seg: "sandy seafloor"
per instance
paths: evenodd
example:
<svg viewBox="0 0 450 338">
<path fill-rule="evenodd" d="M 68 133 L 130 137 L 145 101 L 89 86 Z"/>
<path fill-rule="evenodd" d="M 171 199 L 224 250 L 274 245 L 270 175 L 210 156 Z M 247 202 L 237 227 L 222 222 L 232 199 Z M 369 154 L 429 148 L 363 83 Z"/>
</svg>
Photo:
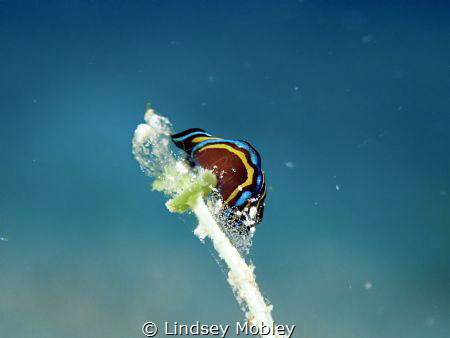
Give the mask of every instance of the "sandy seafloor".
<svg viewBox="0 0 450 338">
<path fill-rule="evenodd" d="M 141 122 L 146 103 L 150 100 L 157 111 L 169 117 L 178 131 L 197 126 L 219 136 L 250 141 L 261 154 L 269 188 L 264 222 L 258 226 L 251 255 L 263 293 L 274 304 L 274 319 L 279 323 L 297 326 L 293 337 L 316 338 L 450 338 L 450 5 L 445 1 L 128 1 L 0 1 L 0 338 L 143 337 L 140 326 L 147 321 L 233 325 L 244 318 L 208 245 L 202 245 L 193 234 L 194 217 L 168 214 L 163 196 L 149 190 L 149 180 L 139 170 L 130 152 L 134 127 Z"/>
</svg>

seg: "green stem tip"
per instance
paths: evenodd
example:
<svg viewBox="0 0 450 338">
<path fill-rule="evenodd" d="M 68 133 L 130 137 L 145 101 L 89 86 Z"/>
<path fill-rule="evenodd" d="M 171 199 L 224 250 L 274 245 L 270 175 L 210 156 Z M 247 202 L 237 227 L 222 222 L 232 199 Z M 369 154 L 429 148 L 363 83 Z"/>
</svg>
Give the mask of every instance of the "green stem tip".
<svg viewBox="0 0 450 338">
<path fill-rule="evenodd" d="M 168 201 L 166 205 L 170 212 L 182 213 L 190 209 L 194 206 L 196 201 L 199 196 L 206 196 L 215 188 L 217 184 L 217 180 L 215 175 L 211 171 L 205 170 L 199 175 L 198 179 L 190 184 L 186 189 L 176 196 Z"/>
</svg>

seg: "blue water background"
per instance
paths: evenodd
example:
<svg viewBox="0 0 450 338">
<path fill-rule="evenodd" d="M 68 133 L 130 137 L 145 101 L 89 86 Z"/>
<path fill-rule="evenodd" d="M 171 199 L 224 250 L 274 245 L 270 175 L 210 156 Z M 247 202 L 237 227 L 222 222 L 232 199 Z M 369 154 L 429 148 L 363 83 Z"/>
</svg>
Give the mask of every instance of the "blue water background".
<svg viewBox="0 0 450 338">
<path fill-rule="evenodd" d="M 145 321 L 234 325 L 244 318 L 208 245 L 202 245 L 192 233 L 195 218 L 170 214 L 164 207 L 165 197 L 149 189 L 150 180 L 140 172 L 131 154 L 131 139 L 136 125 L 141 122 L 147 101 L 172 121 L 177 131 L 198 126 L 218 136 L 248 140 L 260 151 L 269 187 L 264 223 L 259 224 L 251 256 L 261 288 L 274 307 L 274 317 L 279 324 L 297 325 L 294 336 L 309 338 L 450 337 L 450 4 L 446 1 L 104 1 L 35 1 L 0 1 L 0 337 L 143 337 L 140 328 Z"/>
</svg>

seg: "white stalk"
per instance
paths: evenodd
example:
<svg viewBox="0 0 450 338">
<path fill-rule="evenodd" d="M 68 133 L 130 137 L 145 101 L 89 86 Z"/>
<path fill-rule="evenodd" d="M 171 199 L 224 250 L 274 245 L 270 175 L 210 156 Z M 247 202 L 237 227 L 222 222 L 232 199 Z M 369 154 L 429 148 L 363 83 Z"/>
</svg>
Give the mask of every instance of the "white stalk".
<svg viewBox="0 0 450 338">
<path fill-rule="evenodd" d="M 260 291 L 253 272 L 254 267 L 247 265 L 245 261 L 224 233 L 211 214 L 202 197 L 199 195 L 191 207 L 198 219 L 199 223 L 194 232 L 202 241 L 206 237 L 210 238 L 216 251 L 219 256 L 226 264 L 229 270 L 228 275 L 228 282 L 232 288 L 240 304 L 244 303 L 246 310 L 246 319 L 251 323 L 260 327 L 264 324 L 268 326 L 272 325 L 273 320 L 271 315 L 272 305 L 267 305 Z M 276 337 L 273 335 L 265 335 L 265 337 Z"/>
</svg>

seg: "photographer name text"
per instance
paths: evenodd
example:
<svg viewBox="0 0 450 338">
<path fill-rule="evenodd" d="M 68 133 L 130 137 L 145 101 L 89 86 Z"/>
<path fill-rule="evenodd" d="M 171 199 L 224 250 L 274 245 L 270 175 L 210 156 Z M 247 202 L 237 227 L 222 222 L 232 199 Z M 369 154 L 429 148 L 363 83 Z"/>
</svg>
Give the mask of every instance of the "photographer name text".
<svg viewBox="0 0 450 338">
<path fill-rule="evenodd" d="M 158 327 L 152 322 L 145 323 L 142 329 L 143 333 L 148 337 L 154 337 L 158 332 L 167 336 L 196 335 L 214 335 L 225 338 L 228 332 L 234 332 L 236 335 L 269 336 L 282 336 L 287 338 L 291 337 L 295 329 L 296 325 L 283 325 L 272 322 L 267 324 L 262 322 L 260 326 L 249 322 L 242 323 L 237 322 L 235 326 L 229 325 L 213 325 L 201 324 L 199 320 L 196 323 L 191 325 L 181 324 L 177 322 L 165 322 L 162 330 L 158 330 Z"/>
</svg>

